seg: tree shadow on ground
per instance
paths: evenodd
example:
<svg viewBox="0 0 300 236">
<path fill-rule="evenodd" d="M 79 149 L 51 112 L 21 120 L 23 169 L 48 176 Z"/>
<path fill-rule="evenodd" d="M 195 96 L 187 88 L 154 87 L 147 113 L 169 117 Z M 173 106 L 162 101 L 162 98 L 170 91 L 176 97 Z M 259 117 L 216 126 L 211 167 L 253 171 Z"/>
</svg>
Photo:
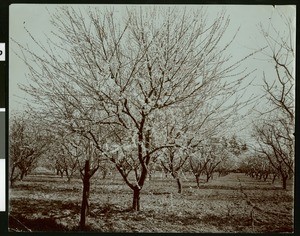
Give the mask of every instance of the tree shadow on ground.
<svg viewBox="0 0 300 236">
<path fill-rule="evenodd" d="M 50 199 L 48 200 L 36 199 L 28 200 L 24 201 L 23 199 L 19 200 L 11 200 L 11 206 L 13 206 L 12 212 L 14 212 L 13 208 L 18 209 L 18 214 L 21 213 L 25 214 L 30 215 L 37 212 L 41 212 L 42 214 L 47 213 L 54 212 L 52 213 L 58 212 L 62 212 L 68 210 L 75 213 L 79 213 L 81 208 L 80 203 L 72 202 L 68 201 L 54 200 Z"/>
<path fill-rule="evenodd" d="M 9 219 L 9 231 L 28 232 L 33 231 L 37 232 L 37 231 L 41 232 L 58 231 L 69 231 L 69 229 L 61 224 L 57 223 L 56 219 L 52 218 L 45 218 L 29 219 L 22 216 L 11 216 L 10 214 Z"/>
</svg>

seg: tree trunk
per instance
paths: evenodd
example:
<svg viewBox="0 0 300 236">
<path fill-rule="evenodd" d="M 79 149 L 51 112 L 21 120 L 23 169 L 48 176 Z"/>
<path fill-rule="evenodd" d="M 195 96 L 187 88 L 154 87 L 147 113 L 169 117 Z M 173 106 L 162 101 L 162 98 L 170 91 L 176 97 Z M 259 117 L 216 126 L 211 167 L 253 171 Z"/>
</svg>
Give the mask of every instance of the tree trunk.
<svg viewBox="0 0 300 236">
<path fill-rule="evenodd" d="M 71 176 L 67 176 L 67 182 L 70 183 L 71 181 Z"/>
<path fill-rule="evenodd" d="M 275 173 L 274 175 L 273 173 L 272 184 L 274 184 L 276 177 L 277 177 Z"/>
<path fill-rule="evenodd" d="M 67 179 L 69 176 L 69 174 L 68 169 L 65 169 L 64 171 L 66 175 Z"/>
<path fill-rule="evenodd" d="M 132 209 L 135 211 L 139 211 L 140 209 L 140 190 L 141 190 L 139 186 L 135 186 L 135 188 L 133 190 L 133 204 Z"/>
<path fill-rule="evenodd" d="M 108 172 L 105 168 L 102 173 L 102 178 L 103 180 L 106 179 L 107 173 Z"/>
<path fill-rule="evenodd" d="M 282 178 L 282 187 L 285 191 L 287 188 L 287 182 L 288 176 L 287 175 L 283 175 Z"/>
<path fill-rule="evenodd" d="M 172 176 L 176 181 L 178 189 L 178 193 L 182 193 L 182 185 L 180 179 L 181 178 L 179 178 L 177 173 L 172 173 Z"/>
<path fill-rule="evenodd" d="M 206 175 L 206 182 L 208 182 L 211 177 L 211 176 L 208 172 Z"/>
<path fill-rule="evenodd" d="M 17 178 L 15 177 L 14 179 L 14 175 L 16 166 L 13 166 L 10 174 L 10 187 L 13 188 L 14 186 L 14 182 L 15 182 Z"/>
<path fill-rule="evenodd" d="M 90 187 L 90 167 L 88 159 L 85 163 L 84 173 L 83 180 L 83 188 L 82 203 L 81 208 L 80 225 L 80 229 L 83 230 L 86 228 L 86 216 L 88 212 L 88 203 Z"/>
<path fill-rule="evenodd" d="M 197 173 L 195 176 L 196 177 L 197 187 L 200 188 L 200 177 Z"/>
<path fill-rule="evenodd" d="M 176 180 L 178 188 L 178 193 L 182 193 L 182 185 L 180 180 L 178 176 L 176 179 Z"/>
<path fill-rule="evenodd" d="M 268 179 L 269 173 L 266 173 L 264 176 L 264 181 L 266 181 Z"/>
<path fill-rule="evenodd" d="M 24 179 L 25 173 L 24 171 L 21 171 L 20 177 L 20 181 L 22 181 Z"/>
</svg>

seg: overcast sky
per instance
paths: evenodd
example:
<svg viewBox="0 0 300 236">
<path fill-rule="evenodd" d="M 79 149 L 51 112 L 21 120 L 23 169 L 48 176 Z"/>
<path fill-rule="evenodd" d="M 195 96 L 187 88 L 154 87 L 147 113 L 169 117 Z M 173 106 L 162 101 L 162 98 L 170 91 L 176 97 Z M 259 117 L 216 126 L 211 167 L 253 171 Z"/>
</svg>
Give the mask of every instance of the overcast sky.
<svg viewBox="0 0 300 236">
<path fill-rule="evenodd" d="M 295 19 L 296 10 L 296 6 L 265 6 L 261 5 L 257 6 L 253 5 L 206 5 L 209 17 L 214 18 L 220 10 L 225 9 L 231 20 L 229 28 L 226 37 L 230 38 L 236 30 L 240 27 L 240 31 L 231 49 L 232 54 L 236 60 L 240 59 L 257 49 L 266 45 L 258 29 L 258 24 L 261 23 L 268 29 L 271 20 L 279 31 L 285 30 L 282 20 L 278 15 L 284 14 Z M 49 20 L 49 15 L 57 10 L 57 5 L 12 4 L 9 10 L 9 36 L 14 39 L 23 44 L 27 44 L 32 45 L 32 41 L 26 31 L 24 25 L 33 36 L 42 41 L 52 29 Z M 9 108 L 11 112 L 17 110 L 23 110 L 25 102 L 23 98 L 27 96 L 17 86 L 21 83 L 27 83 L 25 75 L 28 71 L 23 62 L 12 52 L 17 49 L 16 45 L 10 42 L 9 61 Z M 262 60 L 262 55 L 257 55 L 246 62 L 244 66 L 249 68 L 249 70 L 258 69 L 252 76 L 255 80 L 255 84 L 261 84 L 263 71 L 271 77 L 274 72 L 274 66 Z M 112 7 L 122 15 L 125 10 L 125 5 L 93 5 L 93 7 L 103 7 L 107 6 Z M 202 5 L 187 5 L 187 10 L 196 9 Z M 259 87 L 254 87 L 251 89 L 259 91 Z M 76 7 L 84 7 L 88 5 L 76 5 Z M 182 5 L 177 7 L 184 7 Z"/>
</svg>

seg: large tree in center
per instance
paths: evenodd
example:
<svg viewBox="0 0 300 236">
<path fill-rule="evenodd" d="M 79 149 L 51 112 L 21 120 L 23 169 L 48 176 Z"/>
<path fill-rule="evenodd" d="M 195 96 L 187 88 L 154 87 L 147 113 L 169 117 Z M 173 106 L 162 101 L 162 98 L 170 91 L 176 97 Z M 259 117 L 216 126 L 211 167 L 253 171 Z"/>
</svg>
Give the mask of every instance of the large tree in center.
<svg viewBox="0 0 300 236">
<path fill-rule="evenodd" d="M 188 11 L 181 8 L 148 6 L 127 8 L 124 14 L 111 10 L 87 9 L 83 12 L 77 8 L 62 7 L 52 17 L 53 26 L 57 29 L 47 38 L 47 43 L 42 44 L 28 32 L 39 49 L 35 51 L 31 48 L 27 48 L 18 43 L 25 56 L 24 60 L 30 71 L 29 77 L 31 81 L 30 86 L 23 86 L 24 90 L 34 98 L 35 104 L 31 106 L 31 114 L 54 128 L 59 127 L 74 132 L 91 141 L 104 157 L 113 162 L 126 183 L 133 191 L 133 210 L 140 210 L 140 192 L 143 188 L 151 161 L 158 156 L 159 152 L 167 148 L 179 147 L 179 145 L 160 137 L 165 111 L 176 112 L 178 107 L 197 107 L 197 113 L 202 109 L 207 113 L 201 123 L 201 128 L 216 112 L 225 112 L 222 117 L 229 117 L 242 104 L 235 95 L 243 85 L 242 81 L 248 76 L 244 69 L 238 69 L 242 60 L 234 61 L 228 51 L 235 35 L 229 40 L 223 41 L 230 21 L 223 11 L 213 19 L 208 19 L 206 11 Z"/>
</svg>

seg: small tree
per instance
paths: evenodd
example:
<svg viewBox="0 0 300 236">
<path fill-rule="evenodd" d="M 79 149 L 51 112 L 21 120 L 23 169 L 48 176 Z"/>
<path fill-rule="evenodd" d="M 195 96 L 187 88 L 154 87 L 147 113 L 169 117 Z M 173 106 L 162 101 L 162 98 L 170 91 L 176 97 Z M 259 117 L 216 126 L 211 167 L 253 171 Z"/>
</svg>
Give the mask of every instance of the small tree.
<svg viewBox="0 0 300 236">
<path fill-rule="evenodd" d="M 160 137 L 161 142 L 165 142 L 173 145 L 166 148 L 161 151 L 158 157 L 162 165 L 165 172 L 170 173 L 171 175 L 176 181 L 178 189 L 178 193 L 182 193 L 182 185 L 179 173 L 182 168 L 185 164 L 188 159 L 189 155 L 189 151 L 198 139 L 194 137 L 196 134 L 195 130 L 191 130 L 196 120 L 194 120 L 192 116 L 196 110 L 194 105 L 193 110 L 188 106 L 180 108 L 172 109 L 162 114 L 163 121 L 157 129 Z"/>
<path fill-rule="evenodd" d="M 25 118 L 19 117 L 14 117 L 11 121 L 10 125 L 9 134 L 10 138 L 9 147 L 10 162 L 9 160 L 10 169 L 10 173 L 9 178 L 11 187 L 13 187 L 13 183 L 19 178 L 21 180 L 35 168 L 38 160 L 41 155 L 48 151 L 51 146 L 51 136 L 46 132 L 38 125 L 33 123 L 29 120 Z"/>
<path fill-rule="evenodd" d="M 208 138 L 202 141 L 195 153 L 191 156 L 190 160 L 190 164 L 192 171 L 194 174 L 196 178 L 197 185 L 199 188 L 200 180 L 200 175 L 205 173 L 206 177 L 206 182 L 208 182 L 212 177 L 213 173 L 220 164 L 221 163 L 228 158 L 228 154 L 226 149 L 227 145 L 226 141 L 227 140 L 219 138 L 213 137 L 212 138 Z"/>
<path fill-rule="evenodd" d="M 277 170 L 277 172 L 281 175 L 282 183 L 282 188 L 286 190 L 287 179 L 294 174 L 294 142 L 293 137 L 290 136 L 291 127 L 284 127 L 276 122 L 276 125 L 267 123 L 264 124 L 264 127 L 256 127 L 256 135 L 258 139 L 259 143 L 259 147 L 258 151 L 267 157 L 269 161 L 273 168 Z M 285 124 L 287 120 L 282 120 L 281 123 Z"/>
<path fill-rule="evenodd" d="M 65 135 L 68 133 L 64 132 L 58 132 L 56 136 L 55 137 L 56 142 L 55 149 L 55 153 L 49 156 L 50 161 L 54 162 L 54 168 L 56 169 L 57 173 L 61 175 L 62 178 L 64 173 L 67 177 L 67 181 L 70 182 L 74 174 L 78 171 L 79 167 L 79 158 L 83 155 L 81 151 L 76 144 L 76 140 L 71 136 L 73 135 Z"/>
<path fill-rule="evenodd" d="M 98 150 L 94 145 L 89 139 L 82 139 L 76 134 L 70 134 L 74 137 L 70 138 L 69 136 L 69 141 L 72 145 L 73 149 L 69 150 L 69 155 L 74 158 L 73 163 L 75 162 L 78 170 L 79 170 L 82 181 L 83 186 L 82 193 L 82 198 L 80 218 L 79 225 L 80 230 L 86 230 L 86 218 L 89 213 L 89 204 L 90 188 L 91 178 L 95 175 L 96 171 L 100 168 L 101 156 Z"/>
</svg>

